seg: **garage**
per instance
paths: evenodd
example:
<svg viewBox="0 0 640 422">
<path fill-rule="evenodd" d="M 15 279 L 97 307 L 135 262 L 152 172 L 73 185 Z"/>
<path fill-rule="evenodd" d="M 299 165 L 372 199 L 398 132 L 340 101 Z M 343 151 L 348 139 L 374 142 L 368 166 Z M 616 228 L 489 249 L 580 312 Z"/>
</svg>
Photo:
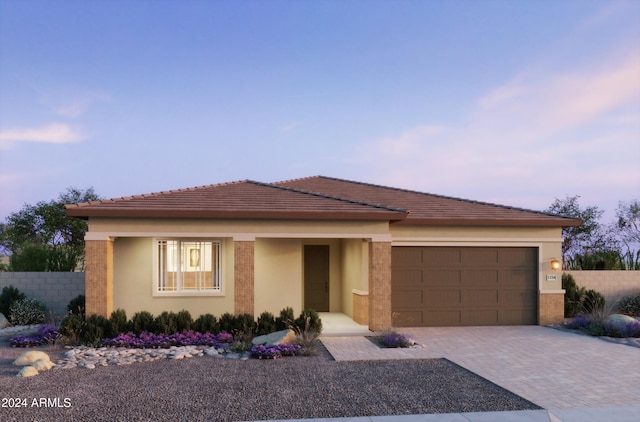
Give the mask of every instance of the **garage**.
<svg viewBox="0 0 640 422">
<path fill-rule="evenodd" d="M 537 325 L 538 269 L 538 248 L 510 247 L 429 247 L 393 246 L 392 251 L 392 313 L 394 326 L 476 326 L 499 325 Z"/>
</svg>

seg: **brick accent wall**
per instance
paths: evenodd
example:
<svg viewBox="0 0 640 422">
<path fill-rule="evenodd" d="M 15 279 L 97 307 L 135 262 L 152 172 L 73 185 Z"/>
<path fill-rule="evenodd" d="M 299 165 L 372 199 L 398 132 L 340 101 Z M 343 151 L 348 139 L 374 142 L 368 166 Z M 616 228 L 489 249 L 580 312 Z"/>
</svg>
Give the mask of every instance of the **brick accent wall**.
<svg viewBox="0 0 640 422">
<path fill-rule="evenodd" d="M 234 241 L 234 311 L 236 315 L 246 313 L 254 315 L 254 272 L 255 260 L 254 256 L 255 252 L 255 241 Z"/>
<path fill-rule="evenodd" d="M 539 296 L 539 318 L 538 325 L 550 325 L 561 324 L 564 319 L 564 293 L 541 293 Z"/>
<path fill-rule="evenodd" d="M 352 293 L 353 301 L 353 320 L 359 324 L 364 325 L 369 325 L 369 304 L 368 295 L 360 294 L 356 293 Z"/>
<path fill-rule="evenodd" d="M 113 309 L 113 241 L 108 240 L 106 241 L 101 240 L 97 241 L 85 241 L 85 283 L 86 311 L 87 315 L 97 314 L 109 317 Z"/>
<path fill-rule="evenodd" d="M 70 301 L 76 297 L 85 293 L 85 274 L 82 272 L 0 272 L 0 292 L 3 288 L 11 285 L 21 291 L 26 297 L 39 300 L 45 304 L 48 308 L 56 322 L 60 322 L 63 317 L 67 314 L 67 306 Z"/>
<path fill-rule="evenodd" d="M 627 295 L 640 293 L 640 271 L 566 271 L 566 273 L 571 274 L 574 278 L 578 286 L 588 289 L 592 289 L 602 294 L 605 298 L 607 304 L 613 304 L 623 296 Z"/>
<path fill-rule="evenodd" d="M 387 329 L 391 327 L 392 323 L 391 300 L 391 242 L 369 242 L 369 329 L 375 331 Z"/>
</svg>

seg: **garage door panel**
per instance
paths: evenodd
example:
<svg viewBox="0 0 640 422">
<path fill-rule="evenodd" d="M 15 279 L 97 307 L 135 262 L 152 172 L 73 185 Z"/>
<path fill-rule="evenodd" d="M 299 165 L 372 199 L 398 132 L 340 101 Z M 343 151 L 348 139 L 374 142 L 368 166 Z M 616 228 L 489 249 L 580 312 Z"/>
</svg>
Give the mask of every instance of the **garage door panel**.
<svg viewBox="0 0 640 422">
<path fill-rule="evenodd" d="M 424 269 L 422 273 L 423 273 L 424 279 L 425 284 L 432 286 L 447 286 L 458 285 L 461 283 L 462 277 L 461 271 L 456 269 L 452 270 L 446 269 Z"/>
<path fill-rule="evenodd" d="M 488 285 L 497 286 L 499 279 L 499 274 L 497 270 L 492 270 L 472 268 L 473 269 L 466 269 L 461 271 L 461 272 L 464 287 L 470 286 L 471 287 L 478 285 Z"/>
<path fill-rule="evenodd" d="M 461 265 L 465 267 L 495 267 L 498 263 L 498 251 L 493 248 L 461 248 Z"/>
<path fill-rule="evenodd" d="M 402 248 L 392 248 L 392 260 L 396 265 L 401 266 L 419 266 L 423 264 L 423 248 L 417 247 L 404 247 Z"/>
<path fill-rule="evenodd" d="M 393 313 L 393 322 L 394 326 L 401 327 L 408 327 L 425 326 L 423 315 L 423 311 L 419 310 L 413 311 L 399 311 Z"/>
<path fill-rule="evenodd" d="M 495 308 L 499 305 L 498 290 L 494 289 L 465 289 L 462 295 L 462 300 L 461 305 L 464 307 L 468 307 Z"/>
<path fill-rule="evenodd" d="M 392 271 L 392 280 L 396 280 L 398 286 L 414 285 L 423 283 L 423 273 L 422 269 L 396 269 Z"/>
<path fill-rule="evenodd" d="M 394 316 L 399 313 L 404 326 L 508 325 L 519 324 L 535 324 L 537 320 L 538 282 L 538 248 L 480 247 L 392 247 L 392 309 Z"/>
<path fill-rule="evenodd" d="M 410 308 L 420 308 L 425 305 L 424 301 L 423 292 L 422 290 L 398 290 L 393 292 L 392 299 L 392 309 L 398 309 L 398 310 Z"/>
<path fill-rule="evenodd" d="M 428 309 L 449 308 L 457 308 L 460 306 L 462 299 L 462 294 L 461 290 L 457 289 L 450 289 L 446 290 L 429 290 L 427 293 L 425 298 L 426 300 L 424 304 Z"/>
<path fill-rule="evenodd" d="M 462 259 L 460 250 L 452 248 L 433 248 L 427 251 L 429 252 L 423 254 L 423 262 L 425 266 L 432 267 L 458 267 L 460 264 Z"/>
<path fill-rule="evenodd" d="M 484 309 L 486 310 L 476 309 L 466 310 L 462 311 L 461 325 L 468 326 L 475 326 L 498 325 L 498 311 L 496 310 Z"/>
</svg>

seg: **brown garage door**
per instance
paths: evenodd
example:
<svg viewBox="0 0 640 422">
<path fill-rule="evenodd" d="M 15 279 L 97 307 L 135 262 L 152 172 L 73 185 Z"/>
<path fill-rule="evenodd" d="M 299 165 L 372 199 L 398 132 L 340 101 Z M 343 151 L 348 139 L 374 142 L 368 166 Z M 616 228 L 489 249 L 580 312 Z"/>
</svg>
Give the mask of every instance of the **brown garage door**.
<svg viewBox="0 0 640 422">
<path fill-rule="evenodd" d="M 537 323 L 537 248 L 442 247 L 392 247 L 392 309 L 395 326 L 459 326 L 482 325 L 529 325 Z"/>
</svg>

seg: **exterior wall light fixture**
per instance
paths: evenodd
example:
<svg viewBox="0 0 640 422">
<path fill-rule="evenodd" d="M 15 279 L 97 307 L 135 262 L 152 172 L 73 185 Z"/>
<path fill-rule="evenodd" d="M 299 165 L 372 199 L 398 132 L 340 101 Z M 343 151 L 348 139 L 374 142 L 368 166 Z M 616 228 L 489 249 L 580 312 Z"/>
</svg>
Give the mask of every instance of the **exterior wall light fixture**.
<svg viewBox="0 0 640 422">
<path fill-rule="evenodd" d="M 552 260 L 551 258 L 550 265 L 552 270 L 559 270 L 561 267 L 561 262 L 558 260 L 554 258 Z"/>
</svg>

